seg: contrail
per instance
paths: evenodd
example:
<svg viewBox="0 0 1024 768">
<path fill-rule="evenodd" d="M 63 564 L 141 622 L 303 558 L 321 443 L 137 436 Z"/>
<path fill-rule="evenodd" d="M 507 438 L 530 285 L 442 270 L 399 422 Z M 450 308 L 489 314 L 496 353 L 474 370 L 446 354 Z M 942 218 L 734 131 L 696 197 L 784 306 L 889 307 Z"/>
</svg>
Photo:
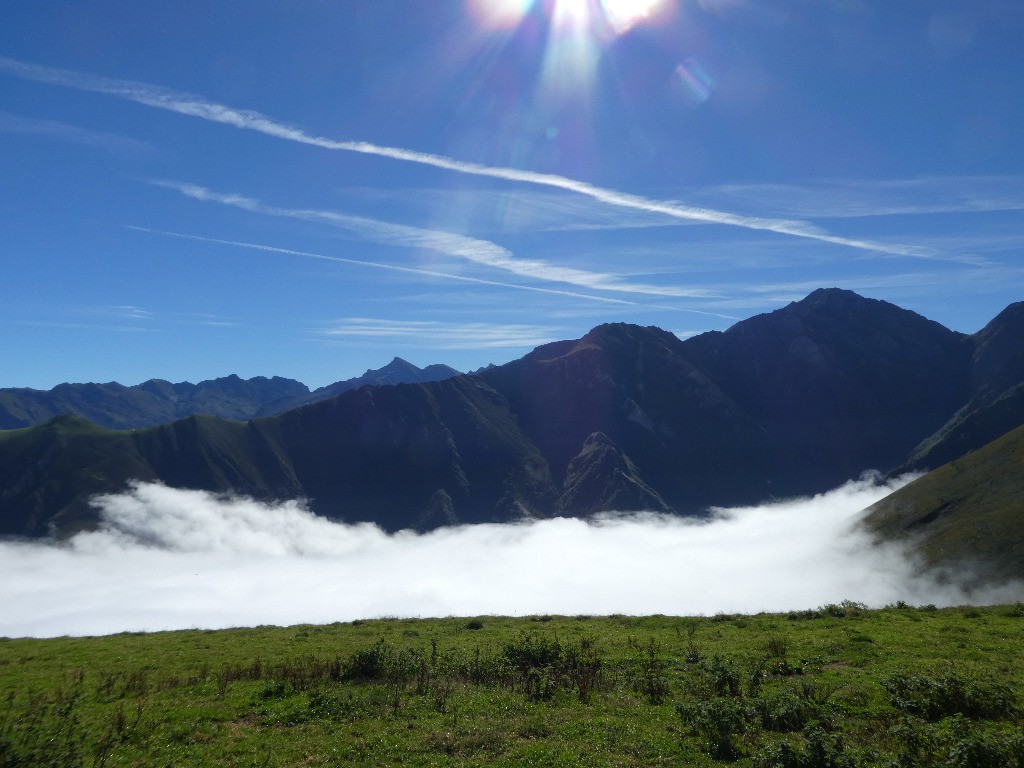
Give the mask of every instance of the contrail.
<svg viewBox="0 0 1024 768">
<path fill-rule="evenodd" d="M 484 279 L 437 271 L 341 257 L 247 242 L 213 238 L 125 224 L 123 228 L 133 231 L 213 244 L 225 245 L 253 250 L 308 258 L 404 273 L 457 281 L 480 285 L 518 290 L 612 304 L 690 313 L 736 321 L 734 316 L 694 309 L 650 304 L 589 294 Z"/>
<path fill-rule="evenodd" d="M 226 245 L 260 251 L 308 258 L 352 265 L 451 280 L 481 285 L 513 289 L 588 300 L 619 305 L 638 306 L 649 306 L 635 302 L 574 292 L 482 279 L 437 271 L 341 257 L 247 242 L 221 239 L 154 229 L 132 225 L 122 225 L 127 229 L 135 231 L 213 244 Z M 680 310 L 706 314 L 695 310 Z"/>
<path fill-rule="evenodd" d="M 28 63 L 0 56 L 0 70 L 21 78 L 86 91 L 106 94 L 145 105 L 261 133 L 278 138 L 331 150 L 371 155 L 428 166 L 463 174 L 542 186 L 570 191 L 613 206 L 664 215 L 671 218 L 773 232 L 862 250 L 891 255 L 924 258 L 935 257 L 929 249 L 833 236 L 806 221 L 743 216 L 713 209 L 691 206 L 675 201 L 662 201 L 598 186 L 559 175 L 467 162 L 440 155 L 358 141 L 342 141 L 310 135 L 301 129 L 278 122 L 256 111 L 236 109 L 195 96 L 140 82 L 101 77 Z"/>
<path fill-rule="evenodd" d="M 174 190 L 193 199 L 237 207 L 254 213 L 327 223 L 350 231 L 370 241 L 396 246 L 428 249 L 531 279 L 563 283 L 590 290 L 600 290 L 678 298 L 709 298 L 709 292 L 699 289 L 650 285 L 623 281 L 614 275 L 558 266 L 542 260 L 518 258 L 509 250 L 493 242 L 455 233 L 416 227 L 330 211 L 282 208 L 268 205 L 259 200 L 241 195 L 220 193 L 195 184 L 153 179 L 153 185 Z"/>
</svg>

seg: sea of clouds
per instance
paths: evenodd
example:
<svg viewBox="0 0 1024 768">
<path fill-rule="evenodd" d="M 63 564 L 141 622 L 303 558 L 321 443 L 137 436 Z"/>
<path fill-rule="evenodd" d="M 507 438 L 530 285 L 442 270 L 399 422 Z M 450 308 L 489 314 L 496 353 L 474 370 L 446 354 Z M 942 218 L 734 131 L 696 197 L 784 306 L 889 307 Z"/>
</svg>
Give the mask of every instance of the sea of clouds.
<svg viewBox="0 0 1024 768">
<path fill-rule="evenodd" d="M 589 521 L 565 518 L 516 524 L 451 527 L 427 533 L 386 533 L 370 524 L 346 525 L 315 516 L 299 502 L 269 504 L 140 482 L 124 493 L 96 498 L 104 522 L 98 531 L 78 534 L 66 543 L 0 542 L 0 636 L 90 635 L 132 631 L 334 622 L 385 616 L 406 617 L 560 614 L 650 614 L 689 615 L 805 609 L 849 599 L 875 606 L 896 602 L 943 605 L 1016 601 L 1024 597 L 1020 583 L 974 593 L 918 574 L 905 550 L 895 546 L 877 547 L 857 525 L 864 509 L 903 483 L 866 477 L 823 495 L 748 508 L 720 509 L 709 522 L 652 514 L 608 515 Z"/>
</svg>

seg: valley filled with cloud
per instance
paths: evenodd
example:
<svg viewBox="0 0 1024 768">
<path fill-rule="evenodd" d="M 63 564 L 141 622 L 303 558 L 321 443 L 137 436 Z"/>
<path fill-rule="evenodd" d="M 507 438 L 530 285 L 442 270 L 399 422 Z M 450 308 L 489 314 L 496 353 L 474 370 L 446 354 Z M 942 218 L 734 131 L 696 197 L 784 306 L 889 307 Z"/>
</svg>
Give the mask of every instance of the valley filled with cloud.
<svg viewBox="0 0 1024 768">
<path fill-rule="evenodd" d="M 271 504 L 140 482 L 121 494 L 96 498 L 103 520 L 100 530 L 81 533 L 64 542 L 0 542 L 0 636 L 47 636 L 347 621 L 361 618 L 560 614 L 712 615 L 718 613 L 802 610 L 850 599 L 876 607 L 894 602 L 945 605 L 1012 601 L 1021 595 L 1021 584 L 970 593 L 938 577 L 919 575 L 907 552 L 896 546 L 876 547 L 857 526 L 862 511 L 910 478 L 884 482 L 868 475 L 825 494 L 749 508 L 720 509 L 704 520 L 651 514 L 605 515 L 587 521 L 565 518 L 510 524 L 488 524 L 389 534 L 370 524 L 346 525 L 313 515 L 298 501 Z"/>
</svg>

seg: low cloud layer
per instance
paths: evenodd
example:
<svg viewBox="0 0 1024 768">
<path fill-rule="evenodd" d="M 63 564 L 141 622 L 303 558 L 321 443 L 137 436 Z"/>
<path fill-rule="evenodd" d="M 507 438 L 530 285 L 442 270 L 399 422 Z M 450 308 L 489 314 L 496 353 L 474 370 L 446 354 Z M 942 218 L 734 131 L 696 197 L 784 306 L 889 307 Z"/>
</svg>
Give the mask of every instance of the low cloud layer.
<svg viewBox="0 0 1024 768">
<path fill-rule="evenodd" d="M 686 615 L 803 609 L 848 599 L 879 605 L 895 602 L 950 604 L 1020 600 L 1020 585 L 973 595 L 913 574 L 912 564 L 898 547 L 874 548 L 854 526 L 861 510 L 894 489 L 865 478 L 818 497 L 753 508 L 722 510 L 711 523 L 656 515 L 609 516 L 590 522 L 562 519 L 515 525 L 482 525 L 389 535 L 371 525 L 340 525 L 312 515 L 297 501 L 274 505 L 148 484 L 96 500 L 105 520 L 101 530 L 77 535 L 66 545 L 0 542 L 0 636 L 86 635 L 132 631 L 329 622 L 384 616 L 408 616 L 651 613 Z"/>
</svg>

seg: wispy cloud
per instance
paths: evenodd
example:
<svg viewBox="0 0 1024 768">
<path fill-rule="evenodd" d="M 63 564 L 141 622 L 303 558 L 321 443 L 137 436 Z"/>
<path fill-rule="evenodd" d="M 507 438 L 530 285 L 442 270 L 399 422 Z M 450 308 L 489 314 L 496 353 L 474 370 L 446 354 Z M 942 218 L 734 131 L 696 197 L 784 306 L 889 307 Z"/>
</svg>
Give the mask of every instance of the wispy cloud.
<svg viewBox="0 0 1024 768">
<path fill-rule="evenodd" d="M 156 318 L 155 313 L 134 305 L 91 305 L 89 306 L 65 307 L 52 310 L 49 318 L 40 320 L 21 320 L 20 324 L 28 326 L 122 333 L 144 333 L 156 330 L 153 322 Z"/>
<path fill-rule="evenodd" d="M 150 320 L 154 318 L 154 312 L 132 305 L 113 305 L 105 309 L 109 312 L 128 319 L 139 320 Z"/>
<path fill-rule="evenodd" d="M 434 348 L 449 349 L 533 348 L 564 337 L 564 330 L 558 328 L 518 324 L 458 323 L 431 321 L 404 321 L 368 318 L 342 318 L 320 332 L 330 338 L 345 337 L 399 340 L 408 343 L 415 343 Z"/>
<path fill-rule="evenodd" d="M 728 204 L 738 204 L 778 215 L 817 218 L 849 218 L 992 212 L 1010 212 L 1024 210 L 1024 175 L 990 176 L 925 177 L 912 179 L 820 181 L 802 184 L 760 184 L 726 185 L 701 190 L 695 193 L 709 199 Z"/>
<path fill-rule="evenodd" d="M 98 331 L 120 333 L 144 333 L 151 332 L 153 328 L 142 327 L 135 325 L 126 325 L 65 321 L 33 320 L 23 320 L 18 323 L 27 326 L 54 328 L 73 330 Z"/>
<path fill-rule="evenodd" d="M 677 219 L 609 205 L 566 191 L 519 185 L 515 186 L 497 185 L 489 189 L 434 186 L 388 189 L 361 187 L 345 187 L 338 192 L 354 202 L 364 203 L 370 201 L 393 210 L 407 211 L 420 215 L 427 213 L 437 222 L 453 221 L 463 225 L 468 222 L 475 231 L 509 234 L 545 232 L 580 232 L 602 230 L 626 230 L 697 226 L 700 222 Z"/>
<path fill-rule="evenodd" d="M 310 209 L 293 209 L 270 206 L 258 200 L 237 194 L 215 192 L 199 185 L 154 179 L 151 184 L 175 190 L 196 200 L 234 206 L 251 212 L 324 223 L 345 229 L 373 242 L 402 247 L 426 249 L 455 257 L 531 279 L 569 284 L 580 288 L 675 298 L 707 297 L 707 290 L 672 286 L 658 286 L 626 281 L 615 275 L 594 272 L 556 265 L 541 260 L 519 258 L 507 249 L 493 242 L 455 233 L 426 229 L 330 211 Z"/>
<path fill-rule="evenodd" d="M 425 269 L 333 256 L 312 252 L 283 248 L 267 245 L 205 237 L 189 234 L 165 231 L 130 225 L 123 225 L 129 230 L 213 244 L 225 245 L 270 253 L 308 258 L 389 271 L 487 286 L 526 291 L 589 301 L 631 306 L 642 306 L 633 301 L 519 284 L 496 281 Z"/>
<path fill-rule="evenodd" d="M 911 245 L 899 245 L 833 235 L 806 221 L 740 215 L 714 209 L 689 205 L 673 200 L 658 200 L 595 185 L 563 176 L 505 167 L 488 166 L 434 154 L 358 141 L 342 141 L 311 135 L 299 128 L 282 123 L 255 111 L 237 109 L 190 94 L 178 92 L 145 83 L 101 77 L 0 57 L 0 71 L 25 79 L 113 96 L 148 106 L 260 133 L 286 140 L 330 150 L 358 153 L 427 166 L 462 174 L 541 186 L 569 191 L 615 206 L 677 219 L 766 231 L 872 252 L 909 257 L 932 258 L 936 255 L 931 250 Z"/>
<path fill-rule="evenodd" d="M 237 321 L 225 319 L 215 315 L 204 315 L 195 316 L 193 322 L 198 325 L 216 328 L 231 328 L 240 327 L 242 324 Z"/>
<path fill-rule="evenodd" d="M 95 131 L 55 121 L 25 117 L 0 110 L 0 132 L 34 136 L 57 141 L 101 148 L 110 150 L 140 154 L 150 152 L 154 149 L 147 142 L 116 134 Z"/>
</svg>

